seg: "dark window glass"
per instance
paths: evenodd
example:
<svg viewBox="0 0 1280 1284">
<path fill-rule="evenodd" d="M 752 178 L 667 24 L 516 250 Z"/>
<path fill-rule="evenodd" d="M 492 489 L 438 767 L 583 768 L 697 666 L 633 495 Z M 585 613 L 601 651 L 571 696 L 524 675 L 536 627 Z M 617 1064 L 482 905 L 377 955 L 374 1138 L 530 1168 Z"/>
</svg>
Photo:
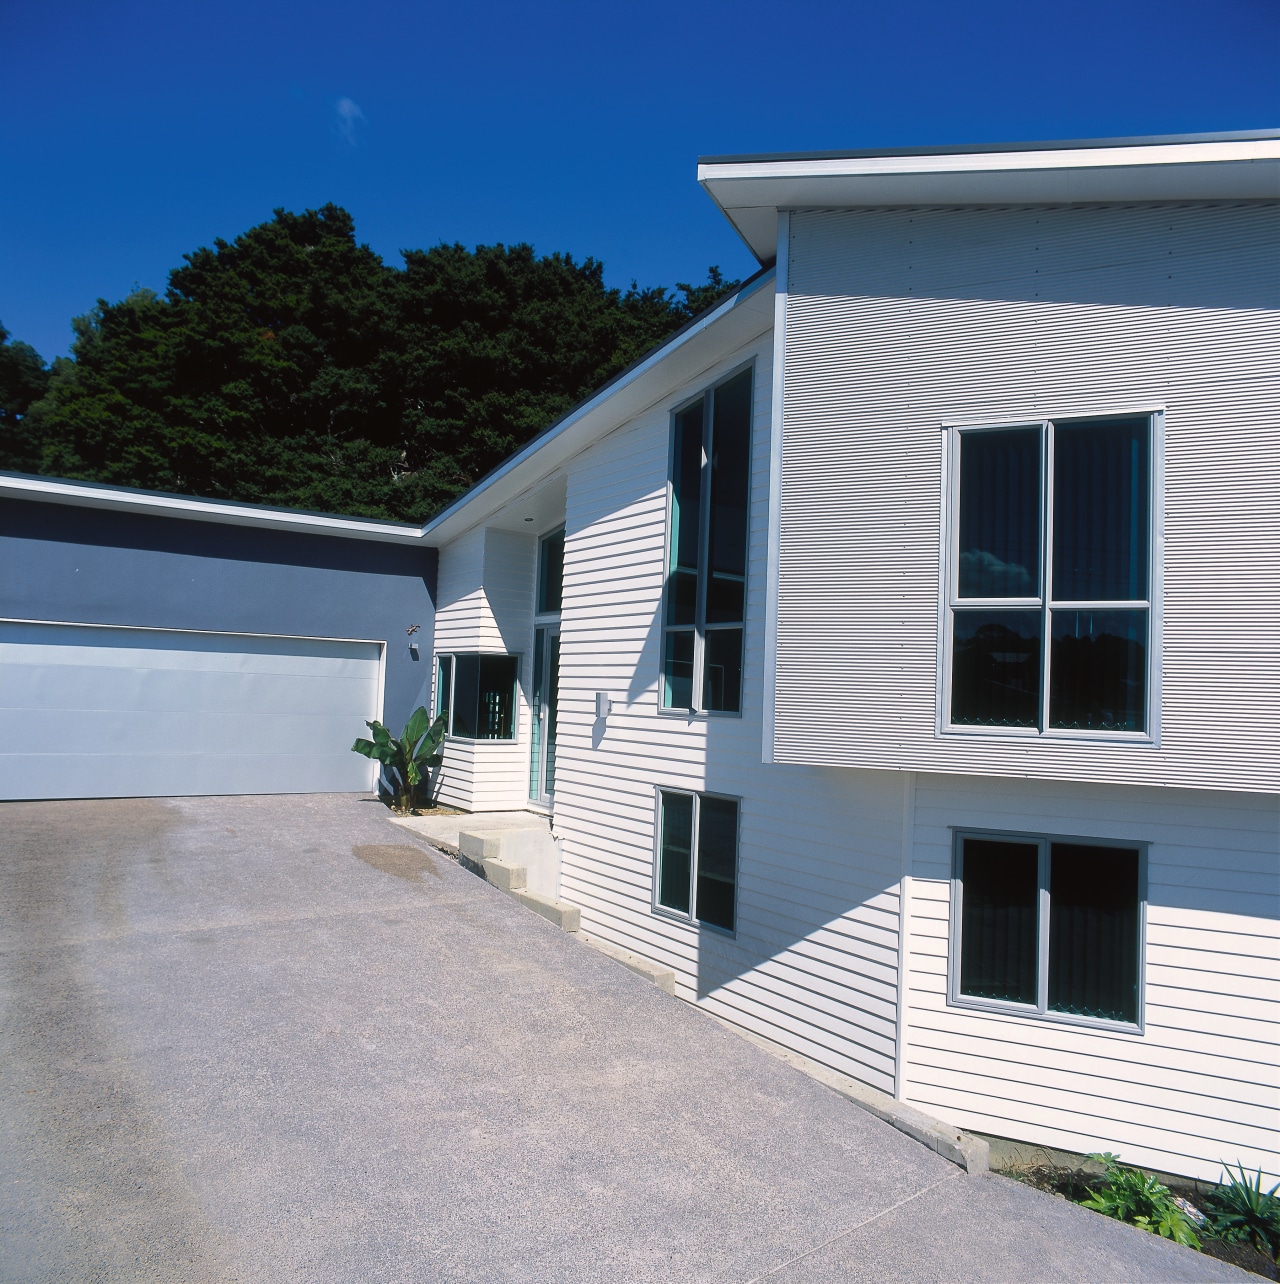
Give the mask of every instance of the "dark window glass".
<svg viewBox="0 0 1280 1284">
<path fill-rule="evenodd" d="M 700 527 L 702 471 L 703 401 L 676 415 L 673 448 L 671 518 L 671 554 L 667 598 L 667 624 L 691 626 L 695 622 L 700 556 Z"/>
<path fill-rule="evenodd" d="M 452 659 L 448 656 L 441 656 L 438 660 L 438 669 L 436 715 L 447 714 L 449 710 L 452 691 Z"/>
<path fill-rule="evenodd" d="M 1041 612 L 964 610 L 954 612 L 954 639 L 952 668 L 952 722 L 957 725 L 1036 727 L 1039 723 L 1041 668 Z"/>
<path fill-rule="evenodd" d="M 1052 611 L 1049 726 L 1057 728 L 1142 732 L 1145 728 L 1145 696 L 1147 611 L 1142 611 Z"/>
<path fill-rule="evenodd" d="M 1055 427 L 1053 506 L 1053 597 L 1060 601 L 1102 601 L 1143 600 L 1147 599 L 1149 476 L 1149 429 L 1145 420 L 1059 425 Z"/>
<path fill-rule="evenodd" d="M 704 649 L 704 681 L 703 704 L 708 711 L 740 712 L 741 707 L 743 630 L 718 628 L 706 631 Z"/>
<path fill-rule="evenodd" d="M 454 693 L 452 735 L 462 738 L 476 739 L 479 722 L 478 701 L 480 656 L 473 654 L 454 656 Z"/>
<path fill-rule="evenodd" d="M 502 655 L 481 655 L 479 659 L 478 719 L 477 739 L 511 739 L 514 734 L 514 697 L 517 667 L 517 657 Z"/>
<path fill-rule="evenodd" d="M 961 434 L 958 596 L 963 597 L 1034 597 L 1039 596 L 1041 464 L 1041 428 L 970 432 Z"/>
<path fill-rule="evenodd" d="M 713 430 L 711 454 L 711 501 L 709 531 L 709 580 L 707 589 L 706 623 L 739 623 L 743 618 L 747 547 L 751 411 L 751 371 L 746 371 L 714 390 L 713 399 Z"/>
<path fill-rule="evenodd" d="M 470 739 L 511 739 L 514 735 L 514 695 L 518 661 L 516 656 L 461 654 L 452 657 L 453 677 L 453 712 L 451 732 L 456 737 Z"/>
<path fill-rule="evenodd" d="M 682 914 L 690 913 L 690 892 L 693 821 L 693 796 L 662 791 L 661 803 L 658 904 Z"/>
<path fill-rule="evenodd" d="M 562 606 L 563 571 L 565 535 L 562 530 L 544 538 L 540 543 L 539 554 L 538 613 L 559 612 Z"/>
<path fill-rule="evenodd" d="M 1056 843 L 1051 846 L 1048 1008 L 1053 1011 L 1132 1023 L 1137 1022 L 1139 970 L 1139 853 L 1135 850 Z"/>
<path fill-rule="evenodd" d="M 1030 1004 L 1037 1004 L 1038 891 L 1038 849 L 1035 844 L 967 838 L 963 840 L 960 992 L 967 996 Z"/>
<path fill-rule="evenodd" d="M 668 632 L 665 640 L 664 673 L 664 707 L 691 709 L 693 704 L 694 636 L 693 631 Z"/>
<path fill-rule="evenodd" d="M 735 925 L 737 831 L 738 806 L 736 801 L 703 796 L 700 801 L 697 874 L 696 919 L 732 932 Z"/>
</svg>

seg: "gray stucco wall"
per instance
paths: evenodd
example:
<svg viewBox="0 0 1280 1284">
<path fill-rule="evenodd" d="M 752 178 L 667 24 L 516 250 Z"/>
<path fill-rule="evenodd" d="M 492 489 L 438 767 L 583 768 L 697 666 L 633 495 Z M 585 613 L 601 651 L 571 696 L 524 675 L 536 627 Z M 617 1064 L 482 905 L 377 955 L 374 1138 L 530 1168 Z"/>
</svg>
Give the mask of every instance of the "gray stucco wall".
<svg viewBox="0 0 1280 1284">
<path fill-rule="evenodd" d="M 436 551 L 333 536 L 297 534 L 198 521 L 144 516 L 40 502 L 0 499 L 0 615 L 7 618 L 376 640 L 387 642 L 384 718 L 397 732 L 410 711 L 429 694 L 437 558 Z M 412 659 L 407 629 L 416 623 L 421 660 Z"/>
</svg>

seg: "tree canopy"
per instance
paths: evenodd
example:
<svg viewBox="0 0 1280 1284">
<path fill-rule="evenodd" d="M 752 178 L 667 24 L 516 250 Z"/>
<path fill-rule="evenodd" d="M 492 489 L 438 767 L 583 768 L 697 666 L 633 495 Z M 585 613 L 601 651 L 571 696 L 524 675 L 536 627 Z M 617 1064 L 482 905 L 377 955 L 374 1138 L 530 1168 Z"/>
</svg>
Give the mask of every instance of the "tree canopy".
<svg viewBox="0 0 1280 1284">
<path fill-rule="evenodd" d="M 349 213 L 331 205 L 299 214 L 277 210 L 272 220 L 185 256 L 162 295 L 143 289 L 74 320 L 73 355 L 46 368 L 35 351 L 0 334 L 0 468 L 235 500 L 413 521 L 427 518 L 582 398 L 734 286 L 712 267 L 703 286 L 607 288 L 600 261 L 556 253 L 539 257 L 528 244 L 466 247 L 456 244 L 403 252 L 404 268 L 391 267 L 358 239 Z"/>
</svg>

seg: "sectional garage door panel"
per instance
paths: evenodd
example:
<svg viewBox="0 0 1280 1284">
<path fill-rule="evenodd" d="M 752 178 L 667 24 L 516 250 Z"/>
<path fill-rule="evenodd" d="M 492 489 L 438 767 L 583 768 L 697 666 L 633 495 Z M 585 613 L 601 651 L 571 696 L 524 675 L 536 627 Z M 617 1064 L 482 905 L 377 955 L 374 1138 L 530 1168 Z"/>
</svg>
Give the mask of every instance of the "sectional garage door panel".
<svg viewBox="0 0 1280 1284">
<path fill-rule="evenodd" d="M 373 784 L 372 764 L 349 751 L 353 738 L 365 733 L 364 720 L 379 716 L 381 649 L 379 643 L 9 622 L 0 624 L 0 796 L 11 798 L 98 797 L 365 790 Z"/>
</svg>

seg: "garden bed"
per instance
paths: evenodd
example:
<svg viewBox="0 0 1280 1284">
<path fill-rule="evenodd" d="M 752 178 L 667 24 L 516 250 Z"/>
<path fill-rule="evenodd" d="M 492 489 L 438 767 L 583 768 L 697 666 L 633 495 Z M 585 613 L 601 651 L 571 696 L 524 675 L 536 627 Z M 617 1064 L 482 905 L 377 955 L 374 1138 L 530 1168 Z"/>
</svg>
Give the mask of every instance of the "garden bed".
<svg viewBox="0 0 1280 1284">
<path fill-rule="evenodd" d="M 1274 1258 L 1250 1242 L 1216 1235 L 1204 1208 L 1213 1206 L 1215 1190 L 1223 1189 L 1208 1183 L 1182 1183 L 1170 1178 L 1166 1188 L 1169 1198 L 1192 1225 L 1202 1253 L 1269 1280 L 1280 1281 L 1280 1268 Z M 1045 1162 L 1034 1164 L 1016 1163 L 1003 1168 L 1004 1175 L 1041 1190 L 1081 1204 L 1102 1194 L 1109 1183 L 1100 1163 L 1085 1161 L 1075 1166 Z"/>
</svg>

